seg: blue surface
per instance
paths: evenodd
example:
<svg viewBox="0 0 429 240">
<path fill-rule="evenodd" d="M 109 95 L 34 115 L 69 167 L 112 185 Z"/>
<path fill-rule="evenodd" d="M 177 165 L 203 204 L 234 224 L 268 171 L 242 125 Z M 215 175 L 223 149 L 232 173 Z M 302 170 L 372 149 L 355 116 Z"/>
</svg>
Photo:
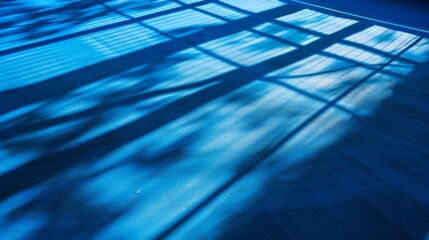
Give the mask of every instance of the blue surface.
<svg viewBox="0 0 429 240">
<path fill-rule="evenodd" d="M 429 16 L 423 12 L 428 3 L 397 1 L 322 1 L 241 0 L 206 1 L 187 0 L 19 1 L 0 1 L 0 239 L 370 239 L 425 239 L 429 237 L 429 21 Z"/>
</svg>

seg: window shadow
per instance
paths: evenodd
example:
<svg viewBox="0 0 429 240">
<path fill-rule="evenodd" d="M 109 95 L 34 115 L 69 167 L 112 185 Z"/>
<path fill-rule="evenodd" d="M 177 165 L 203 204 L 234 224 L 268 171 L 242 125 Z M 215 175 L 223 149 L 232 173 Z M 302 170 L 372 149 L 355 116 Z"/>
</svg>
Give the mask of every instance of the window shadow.
<svg viewBox="0 0 429 240">
<path fill-rule="evenodd" d="M 378 236 L 385 231 L 393 237 L 420 237 L 427 226 L 424 178 L 413 165 L 425 168 L 426 147 L 424 143 L 427 108 L 424 98 L 426 94 L 427 38 L 300 7 L 283 1 L 174 1 L 114 1 L 62 2 L 45 6 L 33 6 L 17 1 L 4 2 L 13 19 L 15 13 L 23 20 L 20 37 L 11 40 L 15 45 L 0 52 L 3 79 L 0 101 L 0 171 L 0 222 L 9 228 L 6 237 L 41 238 L 76 236 L 86 238 L 133 237 L 142 239 L 187 238 L 190 232 L 203 236 L 214 229 L 219 232 L 212 238 L 260 237 L 267 236 L 297 238 L 336 233 L 340 236 L 351 234 L 362 237 Z M 75 26 L 88 24 L 99 17 L 106 17 L 106 21 L 88 29 L 68 31 Z M 361 232 L 372 215 L 374 227 Z M 215 212 L 219 203 L 232 212 Z M 375 196 L 391 201 L 392 205 L 384 206 Z M 228 207 L 222 199 L 231 197 L 235 202 Z M 403 220 L 416 217 L 418 224 L 412 225 Z M 17 23 L 1 20 L 6 29 Z M 205 215 L 213 221 L 201 227 Z M 312 222 L 313 210 L 320 219 Z M 404 157 L 412 158 L 411 162 L 401 163 Z M 22 46 L 21 37 L 31 41 Z M 334 224 L 340 225 L 337 232 L 333 231 Z"/>
</svg>

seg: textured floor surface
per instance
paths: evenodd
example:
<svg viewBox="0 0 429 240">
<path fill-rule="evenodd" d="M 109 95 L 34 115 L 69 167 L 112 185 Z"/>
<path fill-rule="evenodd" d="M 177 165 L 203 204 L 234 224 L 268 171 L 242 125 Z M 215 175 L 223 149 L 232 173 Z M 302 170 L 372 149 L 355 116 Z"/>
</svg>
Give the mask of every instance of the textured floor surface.
<svg viewBox="0 0 429 240">
<path fill-rule="evenodd" d="M 422 1 L 355 1 L 217 0 L 97 0 L 91 1 L 69 0 L 11 0 L 0 2 L 0 239 L 335 239 L 429 239 L 429 13 L 429 4 Z"/>
</svg>

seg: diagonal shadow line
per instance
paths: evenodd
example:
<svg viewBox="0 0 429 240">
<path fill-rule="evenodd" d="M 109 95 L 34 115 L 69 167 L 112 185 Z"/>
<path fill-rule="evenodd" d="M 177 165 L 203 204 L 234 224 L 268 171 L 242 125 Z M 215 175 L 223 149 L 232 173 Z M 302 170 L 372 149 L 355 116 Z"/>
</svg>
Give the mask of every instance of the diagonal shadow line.
<svg viewBox="0 0 429 240">
<path fill-rule="evenodd" d="M 276 24 L 283 27 L 290 28 L 306 33 L 310 35 L 315 35 L 319 37 L 327 36 L 328 35 L 312 30 L 307 28 L 303 28 L 292 24 L 275 19 L 270 18 L 269 20 L 267 17 L 267 22 L 275 23 Z M 224 7 L 236 12 L 241 12 L 242 14 L 251 15 L 255 13 L 243 9 L 224 2 L 217 2 L 217 4 Z M 295 8 L 295 5 L 288 4 L 288 6 L 294 6 Z"/>
<path fill-rule="evenodd" d="M 30 124 L 26 124 L 22 122 L 8 128 L 13 128 L 13 132 L 8 130 L 10 129 L 0 130 L 0 141 L 19 136 L 28 133 L 33 132 L 56 125 L 61 124 L 78 119 L 83 119 L 92 115 L 93 111 L 106 111 L 113 108 L 125 105 L 128 105 L 139 102 L 162 95 L 203 87 L 220 80 L 216 79 L 210 79 L 168 88 L 150 91 L 124 99 L 122 99 L 105 103 L 101 106 L 96 106 L 79 112 L 58 117 L 57 118 L 40 121 Z M 319 75 L 349 69 L 356 68 L 356 65 L 347 67 L 315 73 L 284 77 L 264 77 L 260 79 L 261 81 L 278 85 L 295 92 L 303 95 L 320 102 L 327 103 L 330 101 L 305 90 L 284 82 L 280 81 L 280 79 L 288 79 Z M 335 105 L 336 108 L 349 114 L 357 118 L 361 117 L 350 110 L 339 105 Z M 381 66 L 381 64 L 375 64 L 371 67 Z M 384 74 L 389 74 L 391 73 L 380 70 Z M 398 75 L 398 77 L 402 77 L 404 75 Z M 243 66 L 236 65 L 241 68 Z"/>
<path fill-rule="evenodd" d="M 265 22 L 265 18 L 260 15 L 268 15 L 274 18 L 301 10 L 298 8 L 292 8 L 289 6 L 281 6 L 281 7 L 269 10 L 229 23 L 220 26 L 208 27 L 201 31 L 184 37 L 178 38 L 149 47 L 130 53 L 110 59 L 102 61 L 98 63 L 75 70 L 47 80 L 17 88 L 4 91 L 0 93 L 0 102 L 4 103 L 0 109 L 0 114 L 4 113 L 23 106 L 46 99 L 58 97 L 66 94 L 86 84 L 114 75 L 122 73 L 135 67 L 149 63 L 158 61 L 167 56 L 196 45 L 230 35 L 244 30 Z M 39 91 L 44 94 L 35 94 L 35 91 Z M 67 84 L 67 81 L 73 82 L 73 85 Z M 14 102 L 9 100 L 14 98 Z M 68 80 L 73 78 L 73 81 Z"/>
<path fill-rule="evenodd" d="M 100 156 L 105 155 L 122 145 L 139 138 L 171 122 L 180 118 L 204 105 L 216 99 L 234 91 L 248 84 L 270 72 L 306 58 L 314 54 L 313 51 L 302 52 L 294 50 L 261 63 L 248 67 L 232 71 L 213 78 L 213 80 L 224 80 L 219 83 L 182 98 L 148 114 L 132 122 L 113 131 L 106 133 L 75 147 L 47 154 L 36 159 L 0 176 L 0 186 L 3 190 L 0 194 L 0 201 L 8 196 L 39 183 L 45 179 L 60 173 L 79 164 L 86 162 L 93 161 L 96 155 Z M 354 24 L 333 34 L 338 37 L 345 37 L 351 32 L 359 32 L 369 26 L 362 24 Z M 328 38 L 326 39 L 320 39 L 310 44 L 314 47 L 318 47 L 321 50 L 331 45 L 337 40 Z M 97 149 L 87 153 L 87 149 L 92 147 Z M 77 162 L 76 159 L 83 159 Z M 122 138 L 117 138 L 118 134 Z"/>
<path fill-rule="evenodd" d="M 209 79 L 196 82 L 168 88 L 146 92 L 124 99 L 105 103 L 101 106 L 93 107 L 79 112 L 58 117 L 57 118 L 40 121 L 30 124 L 26 124 L 21 122 L 16 125 L 8 127 L 15 131 L 0 130 L 0 141 L 19 136 L 28 133 L 33 132 L 56 125 L 75 120 L 84 118 L 91 115 L 94 110 L 102 112 L 116 107 L 135 103 L 155 97 L 166 94 L 189 90 L 205 86 L 218 80 L 213 79 Z M 297 75 L 285 77 L 264 77 L 260 79 L 261 81 L 278 85 L 318 101 L 326 103 L 329 101 L 328 100 L 287 83 L 279 80 L 284 79 L 288 79 L 314 76 L 349 69 L 356 68 L 356 66 L 349 66 L 336 69 L 324 71 L 316 73 Z M 335 107 L 355 117 L 361 117 L 350 110 L 337 104 Z M 382 64 L 374 64 L 372 67 L 380 66 Z M 380 71 L 385 74 L 389 74 L 388 72 Z M 236 65 L 241 68 L 243 66 Z"/>
<path fill-rule="evenodd" d="M 354 84 L 349 88 L 337 97 L 317 111 L 301 124 L 295 128 L 278 142 L 276 144 L 261 151 L 259 156 L 254 159 L 249 161 L 250 163 L 240 172 L 235 175 L 229 180 L 217 189 L 199 204 L 154 239 L 165 239 L 199 211 L 239 180 L 249 173 L 266 160 L 278 150 L 287 142 L 302 131 L 324 113 L 337 103 L 343 99 L 354 90 L 369 79 L 377 74 L 381 70 L 397 59 L 393 58 L 384 64 L 376 71 L 372 72 L 359 81 Z M 400 56 L 412 47 L 416 45 L 423 37 L 420 37 L 397 55 Z M 281 169 L 279 166 L 277 169 Z"/>
<path fill-rule="evenodd" d="M 368 51 L 389 58 L 396 58 L 396 59 L 404 62 L 413 64 L 417 64 L 417 62 L 410 59 L 402 58 L 398 58 L 398 55 L 387 52 L 368 46 L 361 44 L 348 40 L 342 39 L 338 39 L 338 42 Z M 266 22 L 271 22 L 280 26 L 287 28 L 291 28 L 307 34 L 314 35 L 322 37 L 327 35 L 310 29 L 300 27 L 290 23 L 285 22 L 275 19 L 271 19 Z M 218 2 L 218 4 L 230 9 L 234 11 L 240 12 L 244 14 L 252 14 L 252 12 L 233 6 L 224 2 Z M 332 16 L 340 17 L 348 19 L 360 20 L 351 17 L 344 14 L 336 15 L 329 11 L 320 8 L 317 12 L 318 12 Z M 286 1 L 281 1 L 290 4 L 295 5 L 294 2 Z M 206 14 L 217 16 L 214 14 L 210 13 L 206 10 Z M 259 31 L 256 31 L 260 34 L 266 34 Z M 197 9 L 200 11 L 204 11 L 205 10 Z M 179 0 L 173 0 L 177 2 Z M 196 8 L 190 7 L 196 10 Z M 223 19 L 221 20 L 228 21 Z M 282 39 L 280 38 L 275 40 Z M 419 36 L 415 36 L 416 38 Z M 276 36 L 271 36 L 274 37 Z"/>
<path fill-rule="evenodd" d="M 218 54 L 214 53 L 211 51 L 205 49 L 197 45 L 193 46 L 193 47 L 201 52 L 205 53 L 207 55 L 215 58 L 230 65 L 238 68 L 242 68 L 243 66 L 242 65 L 231 60 Z M 139 22 L 140 25 L 146 28 L 150 29 L 159 34 L 174 40 L 177 38 L 168 33 L 166 33 L 154 27 L 148 25 L 142 22 Z M 225 18 L 200 9 L 193 7 L 189 8 L 193 10 L 213 17 L 224 21 L 229 23 L 233 22 L 230 20 Z M 133 17 L 121 12 L 121 11 L 107 5 L 103 3 L 99 3 L 108 10 L 116 13 L 127 18 L 133 19 Z M 185 5 L 181 2 L 176 0 L 169 0 L 171 1 L 180 4 Z M 99 0 L 92 0 L 96 2 Z"/>
<path fill-rule="evenodd" d="M 0 131 L 0 141 L 11 137 L 15 137 L 21 132 L 32 132 L 46 128 L 51 126 L 56 125 L 77 119 L 82 119 L 91 115 L 95 111 L 105 111 L 117 107 L 131 104 L 136 103 L 155 97 L 166 94 L 189 90 L 205 86 L 220 80 L 216 79 L 210 79 L 179 86 L 157 90 L 147 92 L 128 98 L 110 102 L 106 103 L 101 106 L 96 106 L 74 114 L 70 114 L 52 119 L 49 119 L 42 122 L 37 122 L 33 124 L 29 125 L 21 126 L 17 125 L 13 127 L 14 131 L 13 132 L 7 131 Z"/>
<path fill-rule="evenodd" d="M 74 38 L 79 37 L 98 32 L 110 29 L 127 25 L 135 23 L 137 21 L 142 21 L 153 18 L 189 9 L 189 7 L 195 7 L 204 5 L 211 2 L 216 2 L 216 0 L 205 0 L 205 1 L 193 3 L 191 4 L 157 12 L 132 19 L 110 24 L 81 31 L 74 33 L 69 34 L 40 41 L 7 49 L 0 51 L 0 57 L 6 55 L 15 53 L 50 44 Z"/>
<path fill-rule="evenodd" d="M 290 23 L 281 21 L 276 18 L 274 19 L 267 19 L 267 22 L 271 22 L 287 28 L 290 28 L 301 31 L 301 32 L 320 37 L 328 36 L 328 35 L 311 29 L 305 28 L 300 27 Z M 240 12 L 247 15 L 251 15 L 254 14 L 253 12 L 234 6 L 225 2 L 218 2 L 218 4 L 233 11 Z M 323 21 L 318 23 L 318 25 L 312 27 L 316 27 L 325 23 L 324 21 L 326 19 L 322 19 L 322 20 Z M 285 3 L 289 6 L 297 7 L 298 6 L 290 3 Z M 336 16 L 334 15 L 330 14 L 325 17 L 331 16 Z M 311 18 L 313 16 L 309 15 L 311 16 L 307 16 L 307 18 Z M 303 6 L 302 10 L 306 9 Z M 318 12 L 317 11 L 313 14 L 313 15 Z"/>
<path fill-rule="evenodd" d="M 401 61 L 406 63 L 417 64 L 417 62 L 402 57 L 398 58 L 398 55 L 393 54 L 368 46 L 350 41 L 344 39 L 338 38 L 338 43 L 341 43 L 379 55 L 388 58 L 395 58 Z M 271 22 L 277 24 L 286 28 L 291 28 L 297 30 L 301 32 L 306 33 L 320 37 L 324 37 L 326 35 L 313 30 L 308 29 L 293 25 L 293 24 L 282 22 L 276 19 L 267 19 L 267 22 Z M 287 40 L 278 36 L 273 35 L 257 30 L 252 29 L 248 29 L 248 31 L 265 37 L 270 38 L 283 43 L 296 47 L 303 47 L 303 45 Z M 322 52 L 322 54 L 331 57 L 336 58 L 365 67 L 377 70 L 377 67 L 373 67 L 369 64 L 360 63 L 352 60 L 345 57 L 339 56 L 333 53 L 326 52 Z M 231 22 L 231 20 L 205 10 L 194 7 L 189 7 L 194 10 L 213 17 L 217 18 L 226 22 Z M 251 12 L 238 8 L 222 2 L 221 6 L 222 5 L 231 9 L 232 10 L 240 11 L 246 14 L 252 14 Z M 177 0 L 171 0 L 179 4 L 184 4 Z M 231 64 L 232 63 L 224 58 L 220 59 Z M 407 40 L 413 37 L 413 36 L 409 36 Z M 388 38 L 385 35 L 383 39 Z M 210 55 L 219 58 L 219 56 Z M 395 75 L 395 73 L 387 73 L 390 74 Z M 414 36 L 416 38 L 419 36 Z M 406 43 L 406 45 L 410 43 Z"/>
<path fill-rule="evenodd" d="M 169 89 L 161 90 L 143 94 L 139 96 L 136 96 L 131 99 L 127 99 L 126 101 L 119 101 L 114 103 L 108 104 L 103 106 L 103 109 L 110 108 L 116 106 L 122 102 L 129 104 L 134 100 L 143 100 L 155 96 L 162 94 L 169 93 L 175 91 L 179 91 L 200 86 L 210 83 L 206 81 L 202 81 L 197 84 L 193 84 L 182 86 L 176 87 Z M 67 121 L 67 119 L 73 119 L 73 117 L 83 117 L 84 114 L 89 112 L 94 109 L 90 109 L 71 116 L 70 115 L 41 123 L 28 126 L 27 125 L 20 129 L 24 132 L 33 131 L 42 128 L 50 126 L 49 124 L 55 124 L 60 122 Z M 328 101 L 312 94 L 289 85 L 280 83 L 276 81 L 275 83 L 282 85 L 282 86 L 305 95 L 314 99 L 324 102 Z M 112 7 L 105 5 L 103 2 L 99 2 L 96 0 L 93 1 L 103 5 L 107 9 L 128 18 L 133 19 L 133 17 L 126 15 Z M 227 62 L 238 67 L 242 67 L 241 66 L 222 57 L 199 48 L 197 48 L 212 56 Z M 197 8 L 191 7 L 191 9 L 216 17 L 229 22 L 230 20 L 222 17 L 203 10 Z M 153 30 L 163 35 L 173 38 L 167 34 L 160 31 L 155 28 L 146 25 L 141 23 L 143 26 L 148 27 Z M 16 127 L 14 132 L 4 132 L 0 135 L 5 138 L 16 133 Z M 341 109 L 347 112 L 352 113 L 347 109 Z M 180 1 L 172 0 L 177 3 L 182 4 Z M 257 31 L 253 31 L 257 33 Z M 354 61 L 348 60 L 352 62 Z M 342 107 L 336 106 L 340 108 Z M 23 130 L 26 129 L 27 131 Z"/>
<path fill-rule="evenodd" d="M 122 104 L 131 104 L 129 103 L 140 101 L 163 94 L 171 93 L 172 92 L 190 89 L 203 86 L 212 82 L 209 79 L 195 83 L 193 83 L 167 89 L 153 91 L 142 94 L 122 101 L 118 101 L 105 104 L 101 107 L 97 106 L 78 113 L 68 115 L 29 125 L 23 125 L 25 126 L 18 125 L 14 126 L 14 131 L 0 131 L 0 135 L 3 140 L 11 137 L 16 137 L 20 132 L 23 134 L 34 131 L 74 119 L 85 117 L 86 114 L 90 114 L 93 110 L 97 109 L 98 111 L 106 110 Z M 196 47 L 197 49 L 209 55 L 239 68 L 243 67 L 243 66 L 219 55 L 206 50 L 197 46 Z M 103 2 L 99 2 L 98 0 L 92 0 L 108 10 L 127 18 L 134 19 L 134 17 L 127 15 L 116 9 L 107 5 Z M 191 6 L 190 9 L 218 18 L 227 22 L 231 22 L 231 20 Z M 175 39 L 176 38 L 155 28 L 141 22 L 137 22 L 141 25 L 169 38 Z M 279 38 L 275 40 L 290 43 L 283 39 Z M 184 5 L 181 1 L 173 0 L 176 3 Z M 253 30 L 252 32 L 259 34 L 264 34 Z M 294 46 L 302 47 L 301 45 L 295 44 Z M 273 37 L 271 35 L 265 34 L 269 37 Z"/>
<path fill-rule="evenodd" d="M 22 95 L 26 95 L 26 99 L 25 97 L 24 100 L 18 96 L 19 97 L 10 96 L 6 97 L 5 93 L 6 94 L 11 92 L 7 91 L 1 96 L 0 97 L 0 101 L 2 96 L 10 99 L 14 97 L 14 99 L 24 101 L 29 101 L 30 97 L 34 97 L 38 95 L 33 93 L 32 89 L 27 89 L 32 92 L 30 93 L 21 93 Z M 19 106 L 24 104 L 26 103 L 19 103 L 18 101 L 10 102 L 9 100 L 8 104 L 4 104 L 2 108 L 7 108 L 3 111 L 7 111 L 11 108 L 13 108 L 14 104 Z M 267 34 L 261 33 L 257 33 L 265 36 L 273 38 L 278 41 L 280 41 L 287 44 L 291 44 L 295 46 L 299 46 L 300 48 L 300 45 L 294 44 L 281 38 L 275 37 Z M 53 87 L 54 89 L 59 90 L 64 90 L 63 86 L 58 86 L 59 84 L 57 86 Z M 85 76 L 81 76 L 81 80 L 86 78 L 86 80 L 90 81 L 94 78 L 89 78 Z M 327 54 L 338 58 L 341 57 L 334 54 L 327 53 L 323 53 Z M 346 58 L 341 58 L 349 62 L 356 63 L 351 60 Z M 44 88 L 43 84 L 44 85 L 46 81 L 39 83 L 43 85 L 39 88 Z M 369 67 L 365 65 L 367 64 L 359 64 L 365 67 Z M 61 95 L 60 91 L 58 91 L 56 95 Z M 108 70 L 110 70 L 114 67 L 112 67 Z M 80 71 L 78 70 L 77 70 L 73 72 Z M 10 90 L 13 91 L 18 89 L 13 89 L 15 90 Z M 73 88 L 76 86 L 74 84 Z M 110 60 L 106 60 L 107 62 Z M 60 82 L 60 80 L 57 81 Z M 67 73 L 66 76 L 67 78 Z M 53 78 L 56 79 L 58 78 Z M 75 83 L 77 82 L 76 80 Z"/>
<path fill-rule="evenodd" d="M 105 103 L 101 106 L 97 106 L 75 113 L 51 119 L 36 122 L 31 124 L 27 124 L 24 122 L 20 122 L 15 125 L 11 126 L 4 130 L 0 130 L 0 141 L 19 136 L 28 133 L 40 130 L 51 126 L 60 124 L 78 119 L 82 119 L 91 115 L 94 110 L 102 112 L 116 107 L 135 103 L 155 97 L 166 94 L 199 88 L 210 84 L 219 80 L 213 79 L 209 79 L 178 86 L 146 92 L 125 99 L 121 99 L 117 101 L 113 101 Z M 276 84 L 298 93 L 327 104 L 328 100 L 287 83 L 282 82 L 278 79 L 288 79 L 313 76 L 354 68 L 357 66 L 349 66 L 336 69 L 309 74 L 296 75 L 285 77 L 278 77 L 274 78 L 270 77 L 264 77 L 260 79 L 261 81 Z M 353 115 L 358 116 L 345 107 L 337 106 L 341 110 Z M 232 65 L 242 68 L 243 66 L 231 62 Z M 370 66 L 372 69 L 381 64 L 375 64 Z M 219 56 L 212 54 L 212 56 L 219 58 Z M 13 131 L 9 131 L 9 128 L 13 128 Z M 385 74 L 389 74 L 387 71 Z"/>
<path fill-rule="evenodd" d="M 82 119 L 91 115 L 94 110 L 99 111 L 105 111 L 116 107 L 135 103 L 155 97 L 166 94 L 199 88 L 221 80 L 215 79 L 209 79 L 178 86 L 146 92 L 124 99 L 122 99 L 105 103 L 101 106 L 94 107 L 78 112 L 55 118 L 42 121 L 37 121 L 31 124 L 27 124 L 24 122 L 20 122 L 15 125 L 8 126 L 15 131 L 9 131 L 8 129 L 0 130 L 0 141 L 3 140 L 47 128 L 51 126 L 60 124 L 78 119 Z M 288 79 L 314 76 L 354 68 L 361 66 L 370 68 L 372 70 L 377 70 L 381 64 L 360 64 L 356 63 L 355 65 L 316 73 L 298 75 L 283 77 L 263 77 L 260 81 L 276 84 L 283 87 L 321 102 L 327 103 L 328 100 L 287 83 L 280 81 L 280 79 Z M 216 54 L 212 54 L 207 51 L 203 51 L 206 53 L 229 63 L 237 67 L 242 68 L 243 66 L 230 61 Z M 359 118 L 360 116 L 348 109 L 340 106 L 335 106 L 340 110 Z M 402 78 L 404 76 L 401 74 L 380 70 L 384 74 Z M 355 63 L 351 59 L 345 59 L 350 62 Z M 344 59 L 345 58 L 334 55 L 337 58 Z M 202 51 L 204 49 L 197 48 Z"/>
<path fill-rule="evenodd" d="M 197 82 L 164 89 L 150 91 L 128 98 L 106 103 L 101 106 L 93 107 L 80 112 L 71 114 L 30 124 L 26 124 L 22 125 L 22 123 L 11 127 L 14 131 L 9 131 L 8 129 L 0 131 L 0 141 L 19 136 L 28 133 L 33 132 L 70 121 L 78 119 L 82 119 L 91 115 L 95 111 L 100 111 L 102 112 L 120 106 L 127 105 L 143 101 L 155 97 L 166 94 L 189 90 L 205 86 L 215 82 L 215 79 L 210 79 Z M 328 100 L 284 82 L 280 81 L 276 78 L 263 77 L 260 80 L 264 82 L 271 83 L 281 86 L 298 93 L 306 96 L 315 100 L 327 103 Z M 307 74 L 310 76 L 337 71 L 340 71 L 344 69 L 355 68 L 355 66 L 352 66 L 328 71 L 316 74 Z M 348 109 L 337 105 L 336 107 L 356 117 L 359 117 Z M 301 75 L 299 76 L 293 76 L 293 78 L 307 76 L 305 75 Z"/>
<path fill-rule="evenodd" d="M 335 15 L 341 17 L 355 20 L 363 23 L 370 24 L 374 24 L 399 31 L 411 33 L 416 35 L 425 37 L 429 37 L 429 31 L 408 26 L 404 25 L 396 24 L 392 22 L 381 20 L 383 19 L 373 19 L 362 16 L 355 14 L 336 10 L 308 3 L 305 3 L 305 1 L 285 0 L 279 0 L 282 2 L 288 4 L 292 4 L 296 6 L 300 6 L 304 8 L 319 12 L 323 12 L 330 15 Z"/>
<path fill-rule="evenodd" d="M 344 40 L 340 42 L 340 43 L 359 49 L 361 49 L 365 51 L 374 53 L 374 54 L 382 56 L 388 58 L 395 58 L 400 61 L 405 63 L 414 64 L 414 65 L 419 63 L 418 62 L 413 60 L 402 57 L 399 57 L 398 59 L 397 55 L 378 49 L 375 48 L 371 46 L 369 46 L 362 44 L 357 43 L 350 40 Z M 415 35 L 414 36 L 410 36 L 407 40 L 411 38 L 411 37 L 415 37 L 416 40 L 419 36 Z M 409 41 L 412 42 L 413 40 Z"/>
<path fill-rule="evenodd" d="M 13 126 L 14 131 L 5 130 L 0 132 L 1 139 L 5 139 L 32 132 L 55 125 L 81 118 L 91 115 L 94 110 L 101 111 L 107 110 L 124 104 L 130 104 L 154 97 L 161 95 L 184 90 L 187 90 L 199 87 L 212 83 L 213 81 L 209 79 L 193 83 L 170 88 L 152 91 L 121 100 L 107 103 L 93 108 L 90 108 L 80 112 L 59 117 L 54 119 L 50 119 L 42 122 L 38 122 L 29 125 L 24 123 L 24 126 L 19 125 Z M 263 81 L 274 83 L 311 98 L 325 103 L 329 100 L 324 99 L 306 91 L 285 83 L 272 79 L 264 78 Z M 223 57 L 205 50 L 205 49 L 197 47 L 202 52 L 219 59 L 237 67 L 241 68 L 244 67 Z M 355 68 L 357 66 L 352 66 L 315 74 L 307 74 L 299 76 L 295 76 L 293 77 L 313 76 L 329 72 L 337 71 L 343 69 Z M 355 116 L 359 117 L 349 110 L 340 106 L 335 106 L 339 109 Z M 363 64 L 358 64 L 356 65 L 368 67 L 374 70 L 378 64 L 373 65 Z M 347 59 L 350 62 L 354 63 L 354 61 Z M 163 35 L 169 36 L 167 33 Z M 339 58 L 341 57 L 333 56 Z M 387 72 L 386 74 L 391 74 Z"/>
<path fill-rule="evenodd" d="M 320 97 L 310 92 L 304 90 L 291 84 L 286 83 L 275 79 L 263 78 L 262 77 L 261 81 L 278 85 L 292 91 L 317 101 L 328 104 L 330 101 L 322 97 Z M 349 109 L 340 105 L 334 104 L 333 107 L 337 108 L 337 109 L 350 115 L 356 118 L 361 118 L 361 117 Z"/>
</svg>

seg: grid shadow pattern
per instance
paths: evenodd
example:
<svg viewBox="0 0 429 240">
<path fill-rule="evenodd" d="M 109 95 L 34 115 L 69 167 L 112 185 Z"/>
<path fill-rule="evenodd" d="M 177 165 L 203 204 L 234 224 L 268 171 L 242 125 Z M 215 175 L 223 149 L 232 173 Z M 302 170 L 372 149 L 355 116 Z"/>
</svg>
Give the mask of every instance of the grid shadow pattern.
<svg viewBox="0 0 429 240">
<path fill-rule="evenodd" d="M 209 0 L 121 1 L 96 0 L 92 1 L 39 1 L 31 4 L 24 1 L 7 1 L 0 4 L 0 78 L 0 220 L 6 239 L 71 237 L 88 238 L 186 239 L 191 237 L 220 239 L 261 238 L 271 235 L 273 239 L 336 238 L 422 238 L 427 234 L 429 223 L 429 190 L 426 186 L 429 153 L 426 142 L 429 104 L 427 98 L 429 39 L 406 31 L 277 0 Z"/>
</svg>

